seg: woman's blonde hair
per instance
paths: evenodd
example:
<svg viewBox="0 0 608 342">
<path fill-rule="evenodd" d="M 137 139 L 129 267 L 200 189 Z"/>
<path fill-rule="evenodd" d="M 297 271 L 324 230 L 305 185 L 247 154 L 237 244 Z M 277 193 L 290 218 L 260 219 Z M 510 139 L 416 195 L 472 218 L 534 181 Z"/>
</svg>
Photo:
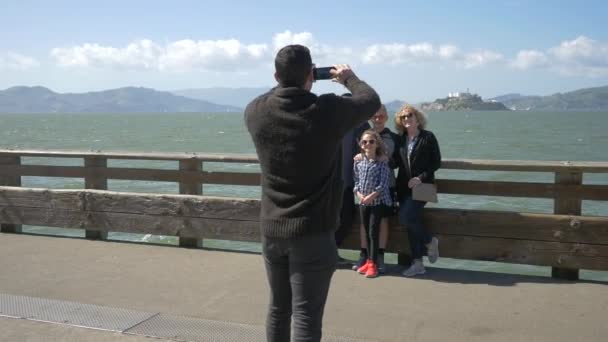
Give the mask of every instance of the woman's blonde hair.
<svg viewBox="0 0 608 342">
<path fill-rule="evenodd" d="M 406 130 L 405 126 L 403 123 L 403 119 L 407 113 L 411 114 L 415 116 L 418 123 L 419 129 L 425 129 L 427 124 L 427 118 L 425 114 L 421 111 L 409 104 L 406 104 L 400 108 L 395 115 L 395 127 L 400 133 L 404 133 Z"/>
<path fill-rule="evenodd" d="M 365 152 L 364 151 L 361 146 L 361 140 L 363 140 L 363 137 L 367 135 L 371 136 L 374 138 L 376 147 L 375 154 L 376 152 L 376 157 L 384 156 L 387 154 L 386 149 L 386 147 L 380 135 L 380 134 L 373 130 L 367 130 L 362 133 L 361 138 L 359 141 L 359 144 L 361 152 Z"/>
</svg>

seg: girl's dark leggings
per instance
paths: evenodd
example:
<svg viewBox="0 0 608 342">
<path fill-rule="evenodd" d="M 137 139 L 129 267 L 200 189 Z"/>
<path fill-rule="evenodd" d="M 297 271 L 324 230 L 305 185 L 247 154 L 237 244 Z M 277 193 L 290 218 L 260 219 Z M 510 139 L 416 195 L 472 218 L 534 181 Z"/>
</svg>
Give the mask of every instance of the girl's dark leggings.
<svg viewBox="0 0 608 342">
<path fill-rule="evenodd" d="M 379 238 L 380 224 L 383 214 L 384 206 L 381 205 L 369 206 L 360 205 L 360 216 L 365 228 L 369 252 L 369 258 L 375 262 L 377 262 L 377 259 L 379 247 Z"/>
</svg>

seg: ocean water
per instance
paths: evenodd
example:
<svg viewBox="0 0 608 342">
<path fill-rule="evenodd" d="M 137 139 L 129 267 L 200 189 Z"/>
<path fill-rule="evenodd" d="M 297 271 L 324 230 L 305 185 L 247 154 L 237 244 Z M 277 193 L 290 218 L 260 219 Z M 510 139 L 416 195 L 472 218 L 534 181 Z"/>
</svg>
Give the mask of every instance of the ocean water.
<svg viewBox="0 0 608 342">
<path fill-rule="evenodd" d="M 242 113 L 208 113 L 88 114 L 0 114 L 0 149 L 9 149 L 163 152 L 255 153 L 254 148 L 244 125 Z M 428 112 L 429 128 L 437 135 L 443 159 L 547 160 L 572 161 L 608 161 L 608 112 L 532 112 L 528 111 L 510 112 L 463 112 Z M 434 206 L 441 207 L 551 213 L 553 209 L 552 200 L 460 195 L 440 195 L 440 203 Z M 550 173 L 438 170 L 437 178 L 540 182 L 553 182 L 554 175 Z M 532 274 L 547 274 L 551 269 L 528 266 L 518 266 L 447 259 L 437 266 Z M 109 180 L 109 190 L 144 192 L 178 193 L 178 184 L 163 182 Z M 59 188 L 83 188 L 85 182 L 80 179 L 33 177 L 23 177 L 23 186 Z M 258 198 L 260 193 L 259 187 L 205 185 L 203 190 L 206 195 L 231 196 Z M 177 162 L 110 160 L 108 165 L 118 167 L 150 167 L 172 169 L 177 168 Z M 112 233 L 111 238 L 138 241 L 175 244 L 177 240 L 171 237 Z M 258 164 L 238 164 L 204 163 L 204 169 L 255 172 L 260 170 Z M 583 201 L 583 215 L 608 216 L 608 202 Z M 82 165 L 82 161 L 76 159 L 24 158 L 24 164 Z M 250 243 L 209 241 L 210 247 L 230 248 L 259 252 L 259 245 Z M 81 231 L 41 227 L 23 227 L 28 232 L 81 236 Z M 608 184 L 608 174 L 587 174 L 582 181 L 587 184 Z M 606 272 L 583 272 L 582 276 L 608 280 Z M 387 127 L 394 126 L 390 120 Z"/>
</svg>

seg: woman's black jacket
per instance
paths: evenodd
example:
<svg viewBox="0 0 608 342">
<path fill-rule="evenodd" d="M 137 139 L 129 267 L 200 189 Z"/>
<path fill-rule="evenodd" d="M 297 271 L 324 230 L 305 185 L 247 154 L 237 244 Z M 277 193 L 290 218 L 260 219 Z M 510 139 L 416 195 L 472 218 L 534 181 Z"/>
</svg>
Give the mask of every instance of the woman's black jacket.
<svg viewBox="0 0 608 342">
<path fill-rule="evenodd" d="M 441 161 L 441 157 L 439 145 L 437 139 L 431 131 L 424 130 L 420 130 L 417 140 L 410 157 L 410 169 L 407 168 L 407 133 L 402 134 L 398 142 L 398 149 L 396 147 L 393 155 L 394 167 L 398 167 L 398 174 L 396 182 L 398 197 L 400 201 L 411 195 L 411 190 L 407 185 L 409 180 L 414 177 L 418 177 L 424 183 L 434 183 L 435 178 L 433 173 L 440 167 Z"/>
</svg>

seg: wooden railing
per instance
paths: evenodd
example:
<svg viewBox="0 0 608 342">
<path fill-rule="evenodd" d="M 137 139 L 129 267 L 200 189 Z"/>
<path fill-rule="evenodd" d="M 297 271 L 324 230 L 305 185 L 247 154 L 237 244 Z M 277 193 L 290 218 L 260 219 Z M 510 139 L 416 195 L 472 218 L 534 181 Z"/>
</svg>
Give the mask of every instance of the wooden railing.
<svg viewBox="0 0 608 342">
<path fill-rule="evenodd" d="M 178 236 L 181 246 L 196 247 L 206 238 L 246 241 L 259 241 L 258 217 L 260 201 L 251 199 L 203 196 L 202 184 L 215 184 L 260 186 L 260 173 L 206 171 L 203 166 L 206 162 L 235 163 L 258 163 L 255 155 L 198 154 L 190 153 L 121 153 L 0 150 L 0 228 L 2 232 L 21 232 L 21 225 L 32 225 L 84 229 L 88 238 L 105 239 L 109 231 Z M 581 216 L 582 200 L 608 201 L 608 185 L 582 184 L 583 173 L 608 173 L 608 162 L 491 161 L 485 160 L 444 160 L 441 169 L 554 173 L 555 183 L 442 179 L 437 180 L 440 193 L 451 194 L 540 198 L 553 199 L 554 214 L 438 208 L 425 209 L 426 225 L 441 239 L 441 254 L 446 257 L 551 266 L 555 277 L 577 278 L 579 269 L 608 270 L 608 216 Z M 133 193 L 106 191 L 108 179 L 178 182 L 181 195 Z M 22 176 L 85 178 L 85 190 L 65 190 L 21 188 Z M 126 168 L 108 167 L 108 159 L 177 161 L 180 169 Z M 403 263 L 409 252 L 405 230 L 394 221 L 387 251 L 398 253 Z M 76 158 L 84 161 L 83 166 L 25 165 L 21 161 L 25 157 Z M 344 248 L 359 249 L 358 229 L 354 229 L 344 242 Z"/>
</svg>

